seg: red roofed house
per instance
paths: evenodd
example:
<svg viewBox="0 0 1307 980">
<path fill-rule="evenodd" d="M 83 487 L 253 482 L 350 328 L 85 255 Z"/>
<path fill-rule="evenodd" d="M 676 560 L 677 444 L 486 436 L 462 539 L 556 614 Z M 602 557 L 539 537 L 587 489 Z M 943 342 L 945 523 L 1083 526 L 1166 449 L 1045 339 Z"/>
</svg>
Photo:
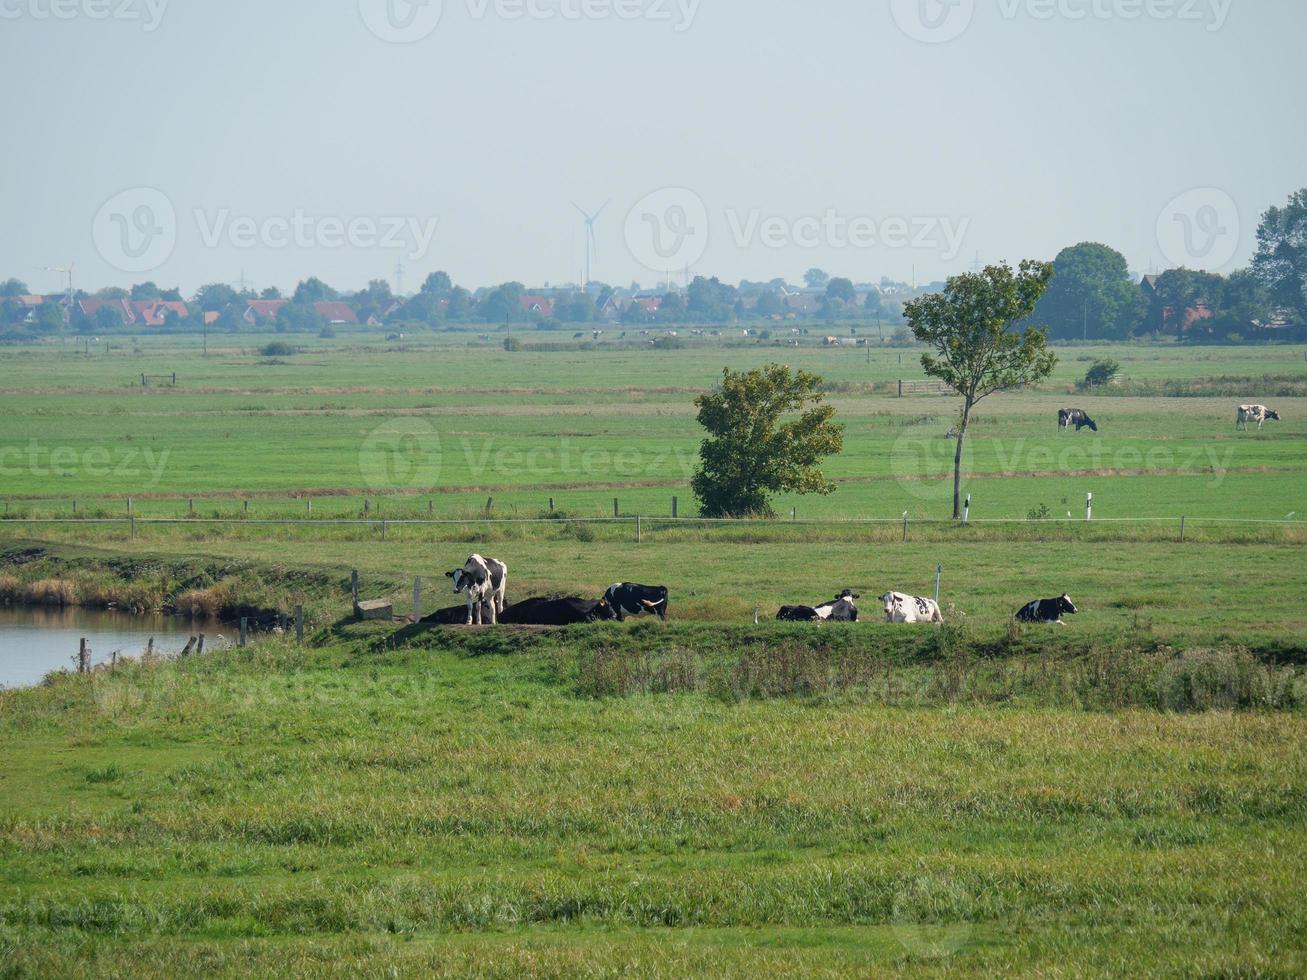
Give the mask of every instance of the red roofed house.
<svg viewBox="0 0 1307 980">
<path fill-rule="evenodd" d="M 137 323 L 137 317 L 130 302 L 125 299 L 114 299 L 86 298 L 78 301 L 78 311 L 89 320 L 93 320 L 101 308 L 109 307 L 117 310 L 121 317 L 124 324 L 129 325 Z"/>
<path fill-rule="evenodd" d="M 189 313 L 185 303 L 180 301 L 149 300 L 132 302 L 131 306 L 138 319 L 143 325 L 153 327 L 160 327 L 165 326 L 169 312 L 174 313 L 181 319 L 188 317 Z"/>
<path fill-rule="evenodd" d="M 336 302 L 318 302 L 313 304 L 315 311 L 331 324 L 357 324 L 359 321 L 354 311 L 347 303 L 335 301 Z"/>
<path fill-rule="evenodd" d="M 242 318 L 251 325 L 256 325 L 275 322 L 278 312 L 288 301 L 284 299 L 250 301 Z"/>
<path fill-rule="evenodd" d="M 552 317 L 554 310 L 554 301 L 548 297 L 537 295 L 523 295 L 519 301 L 524 312 L 545 317 Z"/>
</svg>

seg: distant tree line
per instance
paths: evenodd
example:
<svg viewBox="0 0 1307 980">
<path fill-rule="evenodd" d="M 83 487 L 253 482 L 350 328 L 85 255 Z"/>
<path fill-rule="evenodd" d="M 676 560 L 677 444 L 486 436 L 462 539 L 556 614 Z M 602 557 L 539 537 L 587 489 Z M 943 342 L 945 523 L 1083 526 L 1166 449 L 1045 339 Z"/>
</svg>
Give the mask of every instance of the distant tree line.
<svg viewBox="0 0 1307 980">
<path fill-rule="evenodd" d="M 721 324 L 790 320 L 903 322 L 904 305 L 944 289 L 942 282 L 917 288 L 883 279 L 878 286 L 861 285 L 814 268 L 805 272 L 803 288 L 793 290 L 783 279 L 730 285 L 715 277 L 696 277 L 684 287 L 652 291 L 594 283 L 588 288 L 530 290 L 516 280 L 472 291 L 456 284 L 446 271 L 431 272 L 415 295 L 397 298 L 385 280 L 374 280 L 358 291 L 340 292 L 315 276 L 303 280 L 287 298 L 275 287 L 256 292 L 210 282 L 185 301 L 179 290 L 147 282 L 74 295 L 32 296 L 26 283 L 12 278 L 0 284 L 0 339 L 14 340 L 72 332 L 263 331 L 331 333 L 333 322 L 390 325 L 528 324 L 542 331 L 603 321 L 633 325 Z M 1258 248 L 1250 267 L 1225 276 L 1182 268 L 1139 279 L 1131 274 L 1124 256 L 1106 245 L 1085 242 L 1063 250 L 1052 263 L 1054 275 L 1029 322 L 1048 326 L 1050 340 L 1123 340 L 1140 336 L 1171 335 L 1197 342 L 1238 342 L 1307 338 L 1307 192 L 1305 188 L 1263 215 L 1257 233 Z M 157 303 L 150 323 L 133 322 L 137 311 Z"/>
</svg>

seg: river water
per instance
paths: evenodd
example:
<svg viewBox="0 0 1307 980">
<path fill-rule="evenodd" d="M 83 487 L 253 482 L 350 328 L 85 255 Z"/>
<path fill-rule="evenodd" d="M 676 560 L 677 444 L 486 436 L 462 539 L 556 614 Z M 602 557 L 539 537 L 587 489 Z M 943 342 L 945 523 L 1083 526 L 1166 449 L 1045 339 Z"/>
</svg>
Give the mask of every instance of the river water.
<svg viewBox="0 0 1307 980">
<path fill-rule="evenodd" d="M 163 654 L 180 652 L 191 635 L 204 630 L 211 642 L 224 628 L 216 623 L 194 624 L 185 619 L 167 616 L 138 616 L 120 612 L 77 609 L 0 608 L 0 689 L 38 684 L 48 672 L 62 668 L 75 669 L 80 640 L 86 638 L 91 648 L 93 664 L 106 663 L 115 651 L 126 657 L 136 657 L 143 653 L 150 639 L 155 639 L 155 652 Z"/>
</svg>

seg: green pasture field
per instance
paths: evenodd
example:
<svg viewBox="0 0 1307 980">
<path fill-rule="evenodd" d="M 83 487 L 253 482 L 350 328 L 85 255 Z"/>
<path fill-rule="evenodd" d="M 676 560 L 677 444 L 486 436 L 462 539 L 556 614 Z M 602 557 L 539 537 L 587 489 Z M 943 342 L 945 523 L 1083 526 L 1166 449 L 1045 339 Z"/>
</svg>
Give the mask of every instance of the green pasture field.
<svg viewBox="0 0 1307 980">
<path fill-rule="evenodd" d="M 194 338 L 143 338 L 78 357 L 69 342 L 6 352 L 0 409 L 0 600 L 41 579 L 62 579 L 81 602 L 168 606 L 196 591 L 230 609 L 307 607 L 307 644 L 262 636 L 244 650 L 225 649 L 214 623 L 204 657 L 137 663 L 0 694 L 0 976 L 742 976 L 774 975 L 1293 976 L 1307 972 L 1307 755 L 1307 623 L 1301 518 L 1307 514 L 1307 399 L 1302 348 L 1071 347 L 1043 390 L 998 396 L 982 405 L 967 466 L 975 524 L 949 524 L 952 398 L 891 396 L 892 382 L 920 377 L 919 352 L 693 340 L 688 350 L 644 350 L 609 327 L 602 349 L 526 330 L 514 335 L 563 350 L 504 352 L 497 331 L 288 340 L 307 349 L 271 364 L 254 352 L 272 337 L 212 338 L 207 359 Z M 776 358 L 823 374 L 848 431 L 845 454 L 828 462 L 836 494 L 776 502 L 800 522 L 660 523 L 678 495 L 682 517 L 696 513 L 687 487 L 699 438 L 691 401 L 727 365 L 744 369 Z M 348 571 L 360 570 L 363 594 L 410 612 L 413 577 L 424 579 L 424 612 L 456 602 L 443 575 L 475 550 L 509 562 L 511 599 L 554 592 L 595 596 L 619 578 L 672 586 L 671 621 L 541 631 L 440 629 L 348 621 Z M 887 588 L 928 595 L 943 564 L 944 629 L 887 626 L 872 598 Z M 820 601 L 847 586 L 862 592 L 863 622 L 810 629 L 769 622 L 779 604 Z M 1082 609 L 1065 627 L 1015 628 L 1010 615 L 1025 601 L 1066 591 Z M 1099 355 L 1122 361 L 1127 384 L 1107 394 L 1076 394 L 1072 384 Z M 497 517 L 541 518 L 553 496 L 564 518 L 608 515 L 619 496 L 622 522 L 486 523 L 489 496 Z M 1271 403 L 1286 421 L 1236 436 L 1233 411 L 1242 400 Z M 1063 404 L 1088 408 L 1101 432 L 1058 435 L 1054 417 Z M 138 526 L 12 520 L 124 515 L 131 495 Z M 365 524 L 260 525 L 262 517 L 363 518 Z M 179 387 L 141 389 L 138 376 L 177 370 Z M 466 523 L 409 526 L 429 514 Z M 1191 390 L 1156 398 L 1160 382 Z"/>
<path fill-rule="evenodd" d="M 1300 975 L 1304 962 L 1307 794 L 1302 712 L 1105 713 L 1050 707 L 959 703 L 926 708 L 892 707 L 839 696 L 723 697 L 706 690 L 596 697 L 575 686 L 571 658 L 499 632 L 463 647 L 417 641 L 393 645 L 385 625 L 304 651 L 276 641 L 187 661 L 140 664 L 0 695 L 0 973 L 6 976 L 619 976 L 891 975 Z M 644 625 L 630 635 L 641 644 L 663 628 L 692 643 L 684 628 Z M 1050 668 L 1036 659 L 1020 670 L 1037 689 Z"/>
<path fill-rule="evenodd" d="M 695 513 L 688 489 L 700 437 L 692 402 L 727 365 L 743 368 L 778 359 L 822 374 L 847 431 L 845 452 L 826 466 L 841 488 L 829 497 L 777 500 L 778 511 L 816 518 L 938 518 L 950 515 L 953 398 L 891 396 L 894 380 L 921 378 L 918 351 L 773 347 L 755 342 L 658 351 L 629 347 L 506 352 L 470 333 L 432 334 L 397 345 L 291 337 L 305 352 L 273 361 L 256 355 L 263 336 L 215 339 L 207 359 L 197 355 L 194 338 L 162 338 L 88 357 L 58 345 L 14 351 L 0 395 L 0 493 L 13 515 L 70 516 L 75 499 L 81 514 L 124 516 L 129 495 L 140 517 L 189 514 L 184 498 L 198 497 L 197 513 L 212 516 L 254 516 L 308 516 L 308 496 L 318 517 L 361 516 L 366 495 L 397 516 L 463 516 L 482 511 L 493 495 L 499 516 L 535 516 L 554 498 L 558 508 L 575 515 L 611 514 L 615 496 L 623 514 L 668 515 L 675 495 L 683 517 Z M 1284 379 L 1307 382 L 1307 363 L 1300 348 L 1129 347 L 1069 347 L 1045 390 L 997 396 L 981 406 L 966 462 L 976 518 L 1083 517 L 1086 494 L 1094 493 L 1099 517 L 1217 517 L 1276 520 L 1306 512 L 1307 398 L 1272 396 Z M 1244 396 L 1177 398 L 1083 395 L 1069 390 L 1088 362 L 1103 355 L 1122 361 L 1127 380 L 1247 378 Z M 1235 434 L 1234 409 L 1243 399 L 1272 402 L 1286 419 L 1259 433 Z M 1100 433 L 1058 436 L 1055 411 L 1065 404 L 1083 404 L 1101 423 Z M 179 373 L 179 387 L 140 387 L 139 374 Z"/>
</svg>

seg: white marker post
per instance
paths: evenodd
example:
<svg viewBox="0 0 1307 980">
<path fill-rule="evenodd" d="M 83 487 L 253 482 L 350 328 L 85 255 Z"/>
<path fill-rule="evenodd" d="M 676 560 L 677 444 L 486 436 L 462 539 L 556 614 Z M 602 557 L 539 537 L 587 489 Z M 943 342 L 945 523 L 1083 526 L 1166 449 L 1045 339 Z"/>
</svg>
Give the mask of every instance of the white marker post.
<svg viewBox="0 0 1307 980">
<path fill-rule="evenodd" d="M 965 499 L 964 507 L 963 520 L 964 524 L 969 523 L 969 514 L 971 507 L 971 502 L 972 498 L 969 493 Z"/>
<path fill-rule="evenodd" d="M 1092 521 L 1093 517 L 1093 493 L 1091 492 L 1087 494 L 1086 511 L 1086 521 Z"/>
<path fill-rule="evenodd" d="M 940 599 L 942 579 L 942 564 L 937 564 L 934 599 L 937 605 Z"/>
</svg>

